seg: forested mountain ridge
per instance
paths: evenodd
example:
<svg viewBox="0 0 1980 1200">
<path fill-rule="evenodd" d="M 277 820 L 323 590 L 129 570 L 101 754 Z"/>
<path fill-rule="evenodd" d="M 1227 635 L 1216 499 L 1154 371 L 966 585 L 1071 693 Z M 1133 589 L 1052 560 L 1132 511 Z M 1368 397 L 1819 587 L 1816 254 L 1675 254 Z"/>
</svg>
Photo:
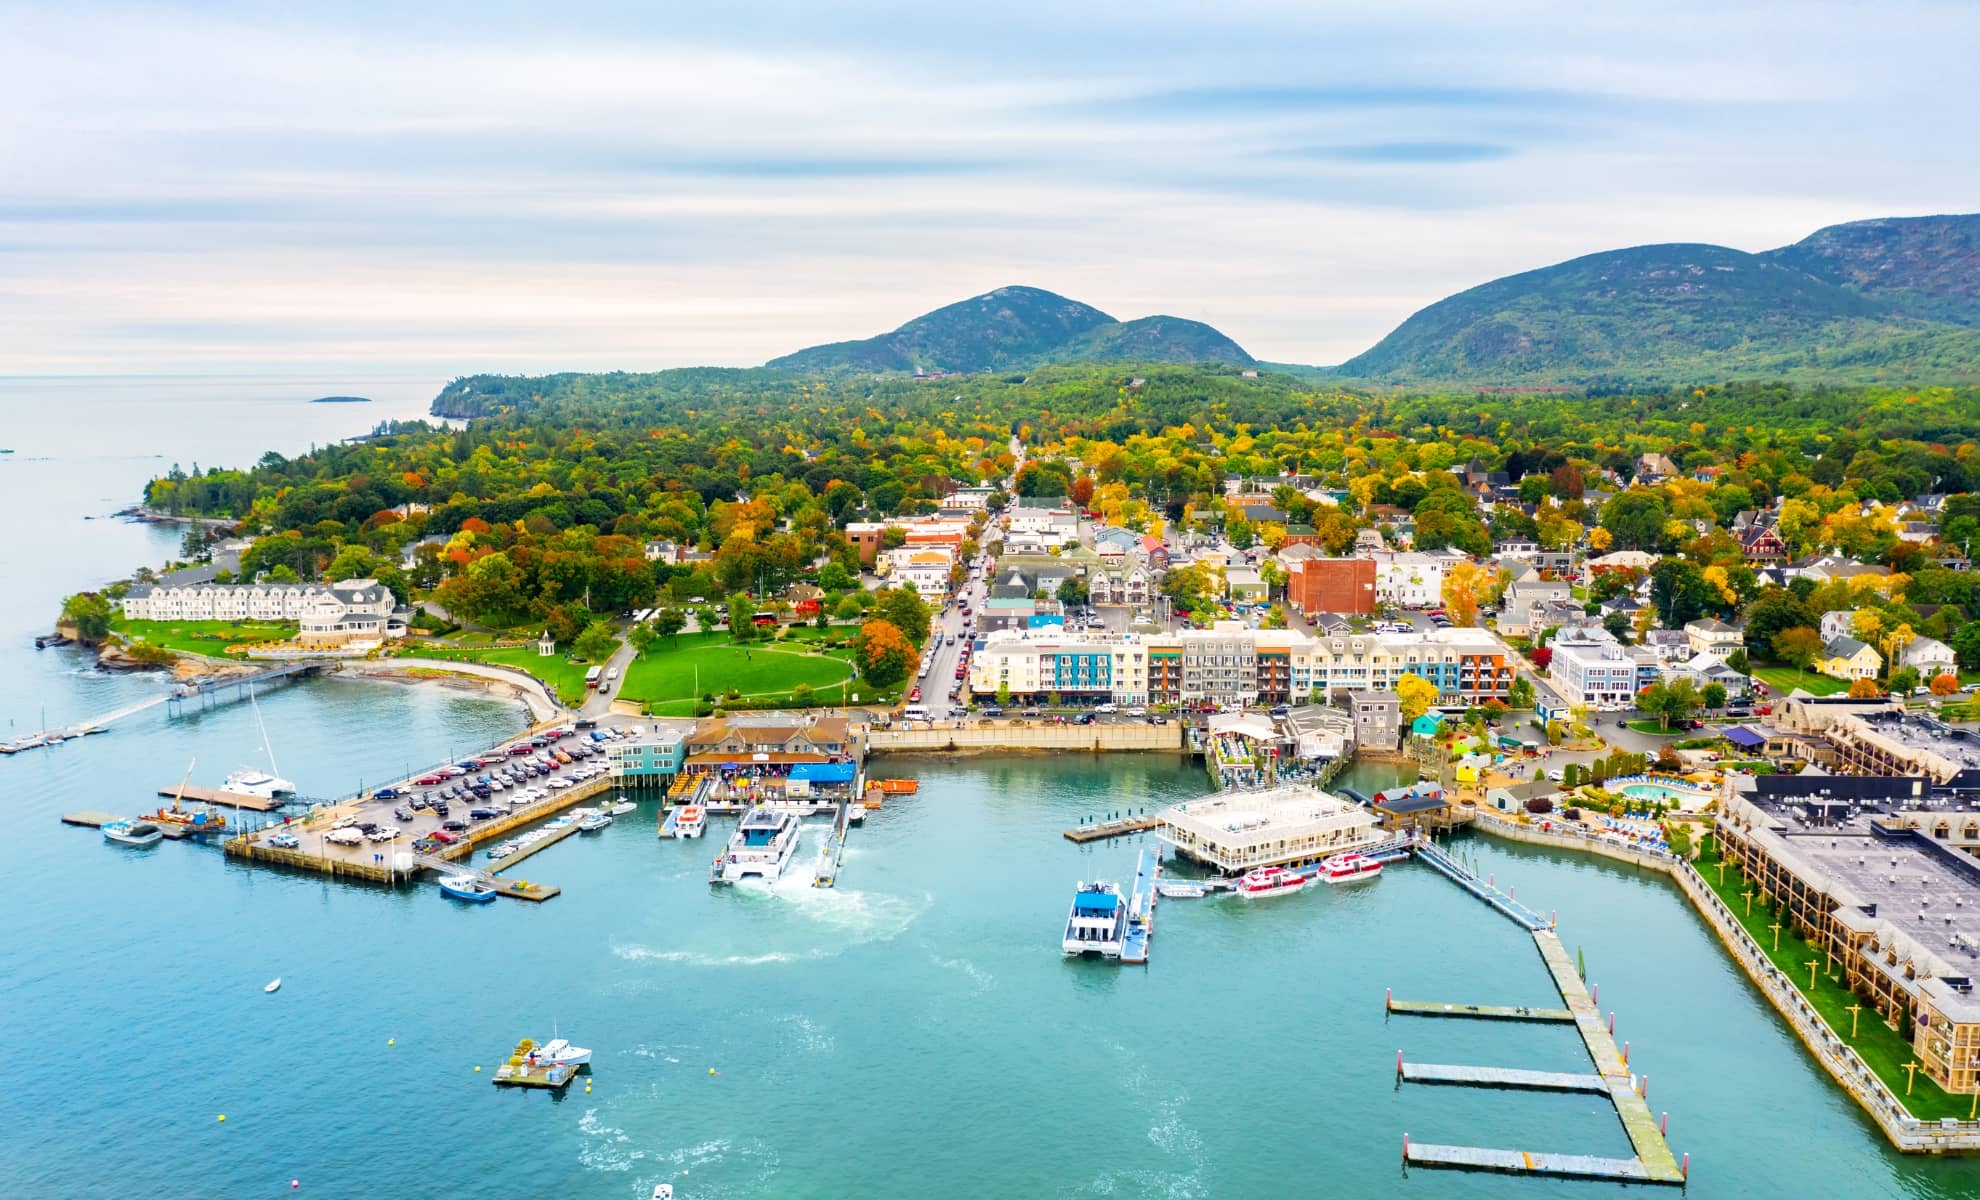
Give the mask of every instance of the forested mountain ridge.
<svg viewBox="0 0 1980 1200">
<path fill-rule="evenodd" d="M 870 338 L 815 346 L 770 360 L 768 367 L 804 371 L 830 370 L 967 372 L 1085 361 L 1219 362 L 1251 363 L 1251 356 L 1225 335 L 1203 323 L 1167 316 L 1153 316 L 1122 322 L 1091 306 L 1041 289 L 1012 285 L 969 298 L 912 319 L 894 331 Z"/>
<path fill-rule="evenodd" d="M 1980 339 L 1963 333 L 1980 323 L 1980 215 L 1866 221 L 1828 227 L 1791 246 L 1758 254 L 1704 244 L 1651 245 L 1602 252 L 1492 281 L 1438 301 L 1415 314 L 1371 349 L 1339 366 L 1338 374 L 1377 382 L 1524 382 L 1587 386 L 1661 386 L 1759 375 L 1827 372 L 1835 381 L 1980 378 Z"/>
</svg>

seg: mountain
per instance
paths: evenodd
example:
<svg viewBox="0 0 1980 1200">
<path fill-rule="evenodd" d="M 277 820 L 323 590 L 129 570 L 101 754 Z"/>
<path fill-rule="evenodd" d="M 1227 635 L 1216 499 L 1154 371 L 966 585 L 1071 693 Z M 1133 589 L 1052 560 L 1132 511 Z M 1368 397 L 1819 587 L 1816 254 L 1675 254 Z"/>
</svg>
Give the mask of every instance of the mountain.
<svg viewBox="0 0 1980 1200">
<path fill-rule="evenodd" d="M 1804 272 L 1820 280 L 1885 301 L 1909 313 L 1968 326 L 1980 325 L 1980 215 L 1865 220 L 1828 227 L 1793 245 L 1764 253 L 1760 257 Z"/>
<path fill-rule="evenodd" d="M 1829 227 L 1794 245 L 1758 254 L 1702 244 L 1653 245 L 1603 252 L 1489 282 L 1439 301 L 1412 316 L 1372 348 L 1338 367 L 1337 374 L 1384 382 L 1432 381 L 1666 384 L 1707 378 L 1813 370 L 1838 372 L 1840 378 L 1904 378 L 1919 370 L 1948 379 L 1980 375 L 1980 337 L 1968 336 L 1968 327 L 1980 326 L 1980 216 L 1865 221 Z"/>
<path fill-rule="evenodd" d="M 1010 285 L 916 317 L 890 333 L 866 339 L 814 346 L 770 361 L 768 367 L 802 370 L 925 371 L 961 372 L 1004 369 L 1050 363 L 1097 361 L 1185 362 L 1216 361 L 1249 364 L 1253 359 L 1231 339 L 1203 323 L 1167 316 L 1153 316 L 1122 322 L 1095 308 L 1042 289 Z"/>
</svg>

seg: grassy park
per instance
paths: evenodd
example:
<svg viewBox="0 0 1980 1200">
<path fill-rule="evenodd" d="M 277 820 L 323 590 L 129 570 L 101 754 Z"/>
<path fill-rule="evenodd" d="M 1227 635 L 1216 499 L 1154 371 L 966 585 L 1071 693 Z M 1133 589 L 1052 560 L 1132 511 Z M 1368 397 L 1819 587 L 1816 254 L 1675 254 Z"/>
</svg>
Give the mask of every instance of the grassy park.
<svg viewBox="0 0 1980 1200">
<path fill-rule="evenodd" d="M 212 657 L 227 657 L 227 647 L 260 642 L 289 640 L 296 636 L 297 626 L 295 622 L 165 621 L 130 620 L 117 618 L 112 621 L 113 631 L 134 642 L 141 641 L 175 651 Z"/>
<path fill-rule="evenodd" d="M 1800 672 L 1789 666 L 1754 667 L 1751 674 L 1784 696 L 1797 688 L 1815 696 L 1826 696 L 1846 693 L 1849 686 L 1848 682 L 1810 671 Z"/>
<path fill-rule="evenodd" d="M 408 642 L 401 652 L 408 656 L 446 661 L 485 663 L 518 669 L 541 679 L 567 707 L 582 704 L 586 697 L 585 676 L 592 664 L 574 660 L 561 654 L 545 657 L 539 654 L 534 644 L 514 647 L 495 647 L 483 644 L 487 639 L 471 637 L 434 642 Z"/>
<path fill-rule="evenodd" d="M 695 701 L 705 693 L 720 697 L 733 690 L 742 697 L 754 699 L 787 698 L 800 685 L 811 687 L 816 702 L 837 703 L 857 692 L 863 701 L 874 698 L 855 681 L 850 649 L 822 649 L 806 643 L 815 639 L 788 639 L 775 643 L 764 642 L 734 643 L 724 632 L 704 632 L 663 639 L 630 664 L 618 693 L 622 698 L 649 703 L 656 715 L 685 715 L 692 712 Z"/>
<path fill-rule="evenodd" d="M 1774 964 L 1810 1002 L 1837 1037 L 1852 1046 L 1914 1116 L 1924 1120 L 1968 1117 L 1974 1106 L 1973 1097 L 1949 1095 L 1919 1072 L 1907 1095 L 1907 1075 L 1904 1064 L 1918 1061 L 1909 1040 L 1891 1028 L 1844 984 L 1840 968 L 1829 971 L 1823 953 L 1784 925 L 1780 930 L 1776 949 L 1773 909 L 1756 895 L 1750 905 L 1745 895 L 1751 886 L 1731 864 L 1722 871 L 1717 838 L 1708 838 L 1696 865 L 1701 876 Z M 1852 1019 L 1850 1005 L 1863 1005 L 1855 1018 L 1856 1037 L 1851 1037 Z M 1821 961 L 1810 987 L 1810 961 Z"/>
</svg>

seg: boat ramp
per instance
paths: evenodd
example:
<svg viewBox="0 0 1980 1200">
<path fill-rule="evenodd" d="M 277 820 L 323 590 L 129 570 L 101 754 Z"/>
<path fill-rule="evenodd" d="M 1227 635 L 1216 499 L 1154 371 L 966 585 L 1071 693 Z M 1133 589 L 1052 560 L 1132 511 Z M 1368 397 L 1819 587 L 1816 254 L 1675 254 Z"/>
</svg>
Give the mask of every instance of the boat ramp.
<svg viewBox="0 0 1980 1200">
<path fill-rule="evenodd" d="M 1161 871 L 1161 861 L 1158 849 L 1145 847 L 1140 851 L 1135 878 L 1128 899 L 1128 911 L 1120 962 L 1129 966 L 1148 963 L 1158 896 L 1157 887 Z"/>
</svg>

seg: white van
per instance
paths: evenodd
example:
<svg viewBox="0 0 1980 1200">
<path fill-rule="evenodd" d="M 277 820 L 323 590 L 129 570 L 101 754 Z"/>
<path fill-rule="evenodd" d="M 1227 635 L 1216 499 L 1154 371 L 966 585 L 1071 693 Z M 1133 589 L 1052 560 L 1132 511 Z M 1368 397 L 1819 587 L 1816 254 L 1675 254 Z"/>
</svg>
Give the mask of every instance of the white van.
<svg viewBox="0 0 1980 1200">
<path fill-rule="evenodd" d="M 902 719 L 912 721 L 929 721 L 929 714 L 927 708 L 922 705 L 916 704 L 906 706 L 902 712 Z"/>
</svg>

